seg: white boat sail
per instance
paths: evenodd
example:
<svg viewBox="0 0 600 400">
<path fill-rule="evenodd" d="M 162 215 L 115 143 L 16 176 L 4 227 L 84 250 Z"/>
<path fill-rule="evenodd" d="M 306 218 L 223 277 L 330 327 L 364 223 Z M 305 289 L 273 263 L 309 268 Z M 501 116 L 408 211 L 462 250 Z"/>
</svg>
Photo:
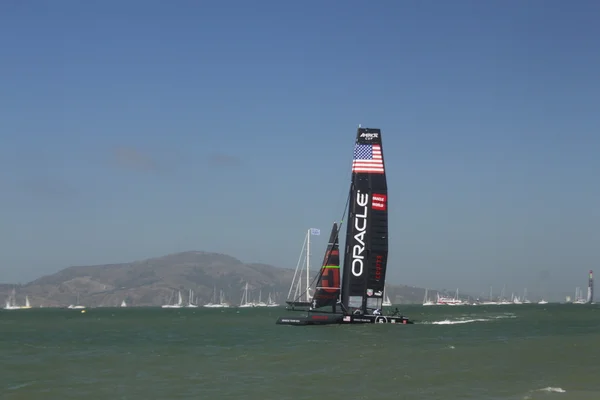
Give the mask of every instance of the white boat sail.
<svg viewBox="0 0 600 400">
<path fill-rule="evenodd" d="M 127 307 L 127 304 L 125 300 L 124 299 L 121 303 L 120 307 Z"/>
<path fill-rule="evenodd" d="M 312 299 L 310 284 L 310 260 L 311 254 L 310 249 L 311 243 L 310 239 L 312 235 L 320 235 L 320 229 L 311 228 L 307 230 L 301 251 L 287 297 L 286 303 L 291 306 L 308 307 L 311 305 Z M 303 277 L 305 281 L 303 286 Z"/>
<path fill-rule="evenodd" d="M 389 298 L 386 292 L 386 289 L 384 288 L 383 298 L 384 300 L 382 302 L 382 307 L 391 307 L 392 305 L 392 303 Z"/>
</svg>

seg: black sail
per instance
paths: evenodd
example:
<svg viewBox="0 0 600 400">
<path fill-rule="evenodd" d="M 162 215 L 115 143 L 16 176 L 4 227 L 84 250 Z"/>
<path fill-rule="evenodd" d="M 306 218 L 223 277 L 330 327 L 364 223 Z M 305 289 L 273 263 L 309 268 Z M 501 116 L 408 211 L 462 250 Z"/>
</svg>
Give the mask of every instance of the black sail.
<svg viewBox="0 0 600 400">
<path fill-rule="evenodd" d="M 384 162 L 381 129 L 358 128 L 354 151 L 348 213 L 342 284 L 342 302 L 347 309 L 352 312 L 359 309 L 366 313 L 371 309 L 381 308 L 385 283 L 388 252 L 388 210 L 387 183 Z"/>
<path fill-rule="evenodd" d="M 339 298 L 341 289 L 340 284 L 340 263 L 338 239 L 338 228 L 337 223 L 334 223 L 331 232 L 321 269 L 318 277 L 316 289 L 312 299 L 312 308 L 315 309 L 332 306 L 334 313 L 336 310 L 336 305 Z"/>
</svg>

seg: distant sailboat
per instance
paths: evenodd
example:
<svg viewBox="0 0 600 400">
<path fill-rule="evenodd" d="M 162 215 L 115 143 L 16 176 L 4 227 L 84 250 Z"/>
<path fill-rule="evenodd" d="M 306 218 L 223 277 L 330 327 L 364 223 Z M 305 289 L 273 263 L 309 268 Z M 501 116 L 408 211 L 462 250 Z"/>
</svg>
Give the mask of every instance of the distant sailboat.
<svg viewBox="0 0 600 400">
<path fill-rule="evenodd" d="M 320 235 L 320 229 L 314 228 L 307 229 L 307 231 L 291 284 L 286 302 L 290 307 L 310 307 L 312 301 L 312 297 L 310 285 L 310 260 L 311 254 L 310 250 L 311 242 L 311 236 L 315 235 L 316 236 Z M 305 287 L 302 286 L 304 276 L 305 282 Z"/>
<path fill-rule="evenodd" d="M 4 309 L 9 310 L 14 310 L 21 309 L 21 307 L 17 305 L 16 298 L 16 290 L 13 288 L 10 295 L 9 296 L 6 301 Z"/>
<path fill-rule="evenodd" d="M 79 300 L 80 296 L 78 291 L 77 296 L 77 300 L 75 305 L 72 304 L 67 307 L 70 309 L 85 309 L 86 307 L 82 305 L 81 306 Z"/>
<path fill-rule="evenodd" d="M 216 285 L 214 285 L 213 292 L 213 296 L 212 301 L 204 305 L 203 307 L 210 308 L 221 308 L 224 306 L 220 303 L 217 303 L 216 298 Z"/>
<path fill-rule="evenodd" d="M 188 302 L 189 303 L 185 306 L 188 308 L 196 308 L 199 307 L 195 304 L 194 303 L 194 293 L 192 289 L 189 289 Z"/>
<path fill-rule="evenodd" d="M 174 304 L 167 304 L 162 306 L 162 308 L 181 308 L 183 305 L 183 301 L 180 290 L 179 292 L 178 290 L 178 302 Z M 173 296 L 172 294 L 171 299 Z"/>
<path fill-rule="evenodd" d="M 241 308 L 245 308 L 254 307 L 254 304 L 248 301 L 248 283 L 246 282 L 244 291 L 239 307 Z"/>
<path fill-rule="evenodd" d="M 120 306 L 121 307 L 127 307 L 127 304 L 125 300 L 123 300 Z"/>
<path fill-rule="evenodd" d="M 496 305 L 499 303 L 493 300 L 493 288 L 491 285 L 490 288 L 489 297 L 487 301 L 483 301 L 482 300 L 481 305 Z"/>
<path fill-rule="evenodd" d="M 384 287 L 384 299 L 382 303 L 382 307 L 391 307 L 393 305 L 388 296 Z"/>
<path fill-rule="evenodd" d="M 255 303 L 255 306 L 258 307 L 267 307 L 267 304 L 263 302 L 262 301 L 262 290 L 260 290 L 259 293 L 259 299 L 257 303 Z"/>
<path fill-rule="evenodd" d="M 269 293 L 268 298 L 267 307 L 278 307 L 279 305 L 272 299 L 271 294 L 272 293 Z"/>
<path fill-rule="evenodd" d="M 425 293 L 423 302 L 423 306 L 428 306 L 435 305 L 435 302 L 429 299 L 428 296 L 428 289 L 425 289 Z"/>
<path fill-rule="evenodd" d="M 573 304 L 587 304 L 587 299 L 584 298 L 580 287 L 576 287 L 576 290 L 575 299 L 573 302 Z"/>
<path fill-rule="evenodd" d="M 230 304 L 225 300 L 225 296 L 223 290 L 220 290 L 220 300 L 219 305 L 223 308 L 229 308 L 230 306 Z"/>
</svg>

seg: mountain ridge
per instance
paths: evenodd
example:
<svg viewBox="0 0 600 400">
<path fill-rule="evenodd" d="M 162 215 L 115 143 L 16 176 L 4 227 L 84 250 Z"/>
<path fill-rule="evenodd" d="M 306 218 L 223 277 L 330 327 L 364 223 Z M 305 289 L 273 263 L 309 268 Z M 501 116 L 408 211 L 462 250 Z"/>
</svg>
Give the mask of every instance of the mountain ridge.
<svg viewBox="0 0 600 400">
<path fill-rule="evenodd" d="M 32 306 L 56 307 L 79 303 L 88 307 L 103 306 L 118 306 L 124 299 L 130 306 L 159 306 L 168 303 L 174 292 L 181 291 L 185 303 L 187 303 L 188 292 L 191 288 L 197 297 L 197 304 L 201 305 L 212 301 L 214 290 L 223 290 L 227 301 L 232 305 L 239 304 L 243 288 L 247 282 L 252 299 L 257 299 L 260 293 L 264 302 L 270 293 L 279 303 L 284 303 L 294 274 L 294 270 L 260 263 L 245 263 L 234 257 L 225 254 L 202 251 L 187 251 L 151 258 L 123 263 L 67 267 L 55 273 L 43 276 L 23 285 L 0 284 L 0 296 L 7 298 L 14 288 L 19 305 L 24 303 L 25 296 L 29 297 Z M 395 304 L 422 302 L 425 289 L 404 285 L 393 285 L 388 284 L 385 291 Z M 437 291 L 430 291 L 433 296 Z"/>
</svg>

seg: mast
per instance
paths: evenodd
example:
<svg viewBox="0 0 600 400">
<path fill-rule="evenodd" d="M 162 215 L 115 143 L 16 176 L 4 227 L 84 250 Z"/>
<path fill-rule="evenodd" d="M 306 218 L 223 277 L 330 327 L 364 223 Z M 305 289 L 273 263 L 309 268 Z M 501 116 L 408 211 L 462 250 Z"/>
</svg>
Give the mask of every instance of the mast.
<svg viewBox="0 0 600 400">
<path fill-rule="evenodd" d="M 310 274 L 309 272 L 310 268 L 310 242 L 311 230 L 310 228 L 307 232 L 307 245 L 306 266 L 306 302 L 310 302 L 309 294 Z"/>
<path fill-rule="evenodd" d="M 593 302 L 594 291 L 593 272 L 591 269 L 589 272 L 588 288 L 587 299 L 587 303 L 590 304 Z"/>
<path fill-rule="evenodd" d="M 380 129 L 358 127 L 355 143 L 348 213 L 342 284 L 342 303 L 348 311 L 366 313 L 370 310 L 382 307 L 388 252 L 388 209 L 387 180 L 384 166 L 383 147 Z"/>
</svg>

